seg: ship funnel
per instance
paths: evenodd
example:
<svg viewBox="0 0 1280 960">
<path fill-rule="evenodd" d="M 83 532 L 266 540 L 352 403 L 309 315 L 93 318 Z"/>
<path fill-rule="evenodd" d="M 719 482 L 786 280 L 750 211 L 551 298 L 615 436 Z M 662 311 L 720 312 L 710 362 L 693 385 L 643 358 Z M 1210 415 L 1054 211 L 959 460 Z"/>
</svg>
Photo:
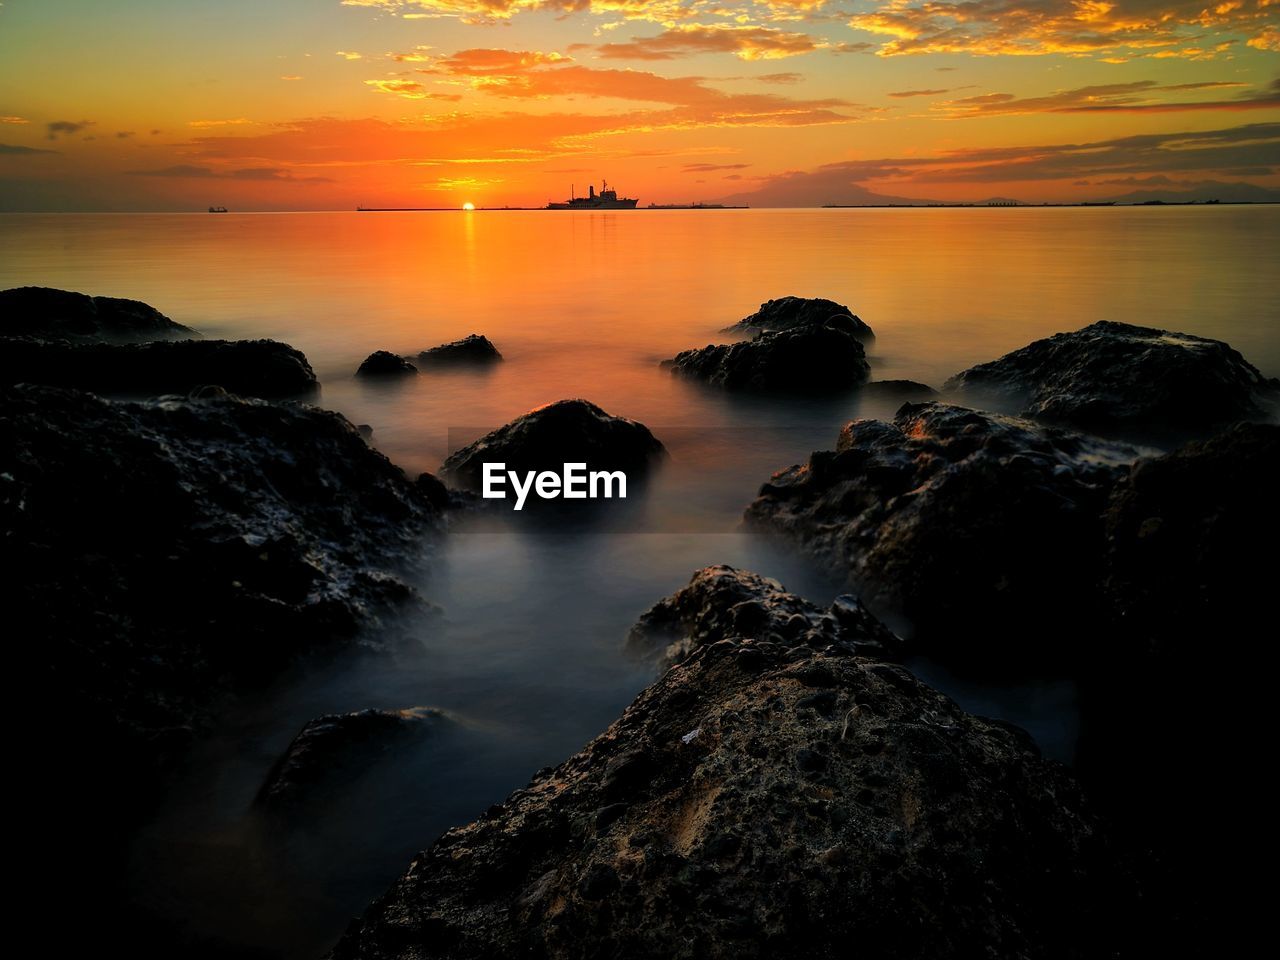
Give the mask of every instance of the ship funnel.
<svg viewBox="0 0 1280 960">
<path fill-rule="evenodd" d="M 589 197 L 593 199 L 595 198 L 595 192 L 594 185 L 590 185 L 589 190 Z"/>
</svg>

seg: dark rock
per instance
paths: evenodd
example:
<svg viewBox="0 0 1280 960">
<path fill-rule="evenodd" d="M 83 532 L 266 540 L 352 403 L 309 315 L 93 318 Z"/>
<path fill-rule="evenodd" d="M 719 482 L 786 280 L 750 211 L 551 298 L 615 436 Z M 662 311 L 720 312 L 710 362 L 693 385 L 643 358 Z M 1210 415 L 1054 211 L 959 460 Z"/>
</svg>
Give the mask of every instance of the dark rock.
<svg viewBox="0 0 1280 960">
<path fill-rule="evenodd" d="M 853 333 L 835 326 L 811 324 L 779 331 L 762 333 L 753 339 L 683 351 L 662 365 L 675 373 L 729 389 L 798 392 L 827 392 L 849 389 L 865 382 L 871 373 L 862 344 Z"/>
<path fill-rule="evenodd" d="M 926 384 L 910 380 L 883 380 L 867 383 L 862 389 L 862 396 L 870 398 L 918 402 L 937 399 L 941 396 L 938 391 Z"/>
<path fill-rule="evenodd" d="M 767 301 L 762 304 L 757 312 L 726 328 L 723 332 L 755 335 L 759 333 L 796 329 L 803 326 L 830 324 L 851 332 L 862 343 L 871 343 L 875 336 L 871 328 L 851 311 L 849 307 L 827 299 L 787 296 Z"/>
<path fill-rule="evenodd" d="M 374 432 L 372 425 L 368 424 L 357 424 L 356 428 L 360 435 L 367 440 L 371 440 L 373 436 Z"/>
<path fill-rule="evenodd" d="M 466 364 L 484 364 L 501 360 L 502 356 L 493 344 L 486 336 L 473 333 L 464 338 L 424 350 L 418 354 L 418 362 L 425 365 Z"/>
<path fill-rule="evenodd" d="M 438 511 L 397 467 L 369 447 L 341 415 L 302 405 L 231 399 L 118 402 L 75 391 L 21 385 L 0 391 L 0 560 L 9 572 L 11 639 L 20 656 L 20 670 L 35 702 L 73 702 L 74 709 L 52 712 L 39 731 L 54 770 L 34 779 L 51 806 L 74 804 L 76 825 L 112 831 L 146 811 L 157 778 L 229 694 L 263 685 L 301 654 L 336 650 L 416 598 L 396 573 L 426 553 L 422 540 L 438 525 Z M 75 784 L 111 785 L 86 810 Z"/>
<path fill-rule="evenodd" d="M 1190 444 L 1167 455 L 1137 461 L 1127 478 L 1116 487 L 1106 517 L 1109 595 L 1129 631 L 1140 631 L 1147 644 L 1164 656 L 1194 656 L 1206 635 L 1247 631 L 1250 625 L 1270 616 L 1280 532 L 1280 501 L 1275 492 L 1280 472 L 1280 425 L 1242 424 L 1214 438 Z"/>
<path fill-rule="evenodd" d="M 447 957 L 456 960 L 496 957 L 585 958 L 804 958 L 856 956 L 870 960 L 936 960 L 977 957 L 1092 957 L 1122 954 L 1138 911 L 1137 887 L 1100 821 L 1063 768 L 1028 751 L 1021 736 L 972 716 L 920 682 L 908 688 L 886 681 L 863 659 L 797 649 L 800 662 L 778 663 L 751 674 L 704 646 L 643 692 L 619 720 L 577 755 L 513 793 L 496 814 L 444 834 L 348 931 L 333 952 L 335 960 Z M 805 666 L 828 672 L 838 705 L 827 718 L 797 707 L 813 693 L 795 676 Z M 619 755 L 651 757 L 645 775 L 620 790 L 603 775 Z M 597 822 L 600 810 L 626 801 L 628 811 L 603 833 L 555 830 L 556 823 Z"/>
<path fill-rule="evenodd" d="M 624 471 L 632 483 L 642 479 L 655 463 L 666 457 L 665 448 L 644 425 L 636 421 L 610 415 L 596 405 L 581 399 L 568 399 L 546 405 L 521 416 L 451 454 L 441 467 L 441 476 L 451 483 L 466 490 L 480 492 L 482 481 L 482 463 L 503 462 L 507 469 L 519 472 L 550 470 L 560 472 L 566 462 L 585 462 L 589 470 Z"/>
<path fill-rule="evenodd" d="M 228 392 L 248 397 L 275 398 L 311 395 L 318 389 L 318 381 L 304 355 L 289 345 L 269 340 L 246 341 L 196 340 L 134 344 L 80 343 L 13 339 L 0 341 L 0 383 L 25 383 L 77 388 L 105 394 L 135 395 L 185 394 L 201 388 L 221 387 Z"/>
<path fill-rule="evenodd" d="M 1157 439 L 1202 436 L 1238 420 L 1269 419 L 1280 400 L 1280 381 L 1266 378 L 1226 343 L 1189 335 L 1101 320 L 1072 333 L 1058 334 L 957 374 L 944 385 L 971 400 L 1037 419 L 1130 436 L 1153 436 Z"/>
<path fill-rule="evenodd" d="M 0 291 L 0 336 L 75 341 L 139 342 L 170 339 L 185 339 L 198 336 L 195 331 L 171 320 L 147 304 L 134 300 L 106 297 L 94 297 L 79 293 L 43 287 L 22 287 Z"/>
<path fill-rule="evenodd" d="M 915 627 L 915 643 L 953 661 L 1036 661 L 1063 653 L 1050 642 L 1056 632 L 1068 633 L 1098 614 L 1103 540 L 1101 514 L 1111 488 L 1139 453 L 1134 448 L 1032 423 L 938 403 L 904 405 L 892 422 L 858 420 L 844 426 L 835 451 L 814 452 L 807 463 L 775 474 L 746 512 L 748 524 L 794 543 L 848 580 L 879 615 L 904 617 Z M 957 633 L 969 637 L 961 649 L 951 646 Z"/>
<path fill-rule="evenodd" d="M 410 375 L 416 375 L 418 371 L 417 367 L 402 357 L 388 351 L 380 350 L 373 353 L 362 362 L 356 372 L 356 376 L 373 378 L 384 377 L 396 377 Z"/>
<path fill-rule="evenodd" d="M 889 656 L 900 652 L 901 641 L 863 608 L 854 596 L 840 596 L 827 612 L 785 589 L 778 581 L 720 564 L 696 571 L 688 585 L 654 605 L 632 628 L 626 642 L 631 652 L 647 656 L 658 654 L 663 669 L 682 660 L 700 648 L 728 640 L 758 640 L 790 645 L 805 645 L 818 649 L 834 644 L 864 655 Z"/>
<path fill-rule="evenodd" d="M 296 736 L 268 774 L 257 796 L 257 803 L 272 811 L 295 810 L 322 797 L 344 780 L 348 780 L 406 742 L 426 734 L 443 722 L 444 715 L 437 709 L 417 707 L 398 711 L 370 709 L 350 713 L 327 715 L 309 721 Z"/>
</svg>

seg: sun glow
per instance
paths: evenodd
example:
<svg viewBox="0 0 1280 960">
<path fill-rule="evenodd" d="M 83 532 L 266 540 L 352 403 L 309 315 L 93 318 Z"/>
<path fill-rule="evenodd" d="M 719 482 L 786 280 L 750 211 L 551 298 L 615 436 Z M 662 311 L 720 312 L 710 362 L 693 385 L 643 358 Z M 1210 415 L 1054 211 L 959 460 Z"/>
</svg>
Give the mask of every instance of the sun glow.
<svg viewBox="0 0 1280 960">
<path fill-rule="evenodd" d="M 462 206 L 463 211 L 471 211 L 475 210 L 475 205 L 471 202 L 465 202 Z"/>
</svg>

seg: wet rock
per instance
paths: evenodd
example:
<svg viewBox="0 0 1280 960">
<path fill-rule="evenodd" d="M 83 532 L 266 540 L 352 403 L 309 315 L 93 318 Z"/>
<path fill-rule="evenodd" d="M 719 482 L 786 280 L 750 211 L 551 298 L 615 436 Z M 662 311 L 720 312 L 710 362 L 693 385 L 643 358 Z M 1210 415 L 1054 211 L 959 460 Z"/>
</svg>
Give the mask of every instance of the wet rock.
<svg viewBox="0 0 1280 960">
<path fill-rule="evenodd" d="M 1058 334 L 957 374 L 944 385 L 970 401 L 1041 420 L 1105 432 L 1158 439 L 1203 436 L 1236 421 L 1272 417 L 1280 400 L 1280 381 L 1265 378 L 1236 351 L 1221 341 L 1103 320 L 1073 332 Z"/>
<path fill-rule="evenodd" d="M 910 380 L 884 380 L 867 383 L 862 389 L 862 397 L 869 398 L 916 402 L 939 399 L 940 395 L 938 391 L 926 384 Z"/>
<path fill-rule="evenodd" d="M 485 364 L 501 360 L 502 356 L 494 345 L 486 336 L 473 333 L 464 338 L 427 349 L 419 353 L 417 358 L 420 364 L 427 365 L 479 364 Z"/>
<path fill-rule="evenodd" d="M 0 336 L 75 341 L 143 342 L 156 340 L 185 339 L 199 336 L 195 331 L 171 320 L 149 305 L 139 301 L 108 297 L 96 297 L 74 292 L 42 287 L 22 287 L 0 291 Z"/>
<path fill-rule="evenodd" d="M 666 457 L 665 448 L 644 425 L 636 421 L 610 415 L 596 405 L 581 399 L 567 399 L 543 406 L 521 416 L 453 453 L 443 464 L 440 475 L 448 482 L 463 489 L 477 492 L 481 490 L 483 462 L 503 462 L 506 470 L 519 472 L 550 470 L 560 472 L 566 462 L 586 463 L 588 470 L 624 471 L 630 482 L 638 482 L 659 461 Z"/>
<path fill-rule="evenodd" d="M 1088 957 L 1120 954 L 1137 911 L 1136 886 L 1101 822 L 1064 769 L 1029 750 L 1025 737 L 966 713 L 903 670 L 865 659 L 796 648 L 796 661 L 777 660 L 747 672 L 715 645 L 700 648 L 642 693 L 618 721 L 577 755 L 513 793 L 495 812 L 444 835 L 348 931 L 332 953 L 335 960 L 448 957 L 454 960 L 499 956 L 557 958 L 803 958 L 856 955 L 863 958 Z M 829 675 L 834 708 L 825 716 L 801 706 L 814 692 L 799 677 L 806 668 Z M 620 787 L 608 775 L 618 756 L 648 756 L 645 772 Z"/>
<path fill-rule="evenodd" d="M 875 339 L 871 328 L 844 305 L 827 299 L 787 296 L 770 300 L 762 304 L 757 312 L 726 328 L 724 332 L 754 335 L 764 332 L 772 332 L 814 325 L 832 325 L 850 332 L 861 342 L 869 343 Z"/>
<path fill-rule="evenodd" d="M 300 655 L 336 650 L 420 601 L 398 574 L 423 561 L 440 512 L 400 470 L 368 446 L 342 416 L 303 405 L 223 398 L 126 403 L 55 388 L 20 386 L 0 390 L 0 560 L 10 573 L 10 616 L 20 628 L 20 669 L 36 702 L 74 704 L 74 709 L 53 712 L 38 734 L 50 753 L 40 763 L 54 766 L 38 779 L 50 805 L 84 805 L 74 784 L 112 785 L 68 820 L 111 833 L 146 811 L 157 779 L 229 695 L 266 684 Z"/>
<path fill-rule="evenodd" d="M 1051 639 L 1069 633 L 1099 613 L 1103 537 L 1101 516 L 1110 490 L 1139 452 L 1134 448 L 1028 422 L 939 403 L 905 404 L 892 422 L 859 419 L 844 426 L 835 451 L 814 452 L 807 463 L 779 472 L 765 484 L 745 515 L 749 526 L 781 537 L 844 575 L 875 613 L 904 618 L 913 627 L 915 643 L 941 657 L 964 662 L 1034 662 L 1066 653 Z M 954 646 L 956 635 L 966 635 L 964 645 Z"/>
<path fill-rule="evenodd" d="M 1194 655 L 1206 635 L 1237 632 L 1269 616 L 1276 569 L 1276 550 L 1280 540 L 1280 501 L 1274 493 L 1280 472 L 1280 425 L 1242 424 L 1209 440 L 1194 442 L 1170 454 L 1139 460 L 1114 492 L 1106 516 L 1109 595 L 1129 631 L 1138 631 L 1163 656 Z"/>
<path fill-rule="evenodd" d="M 203 388 L 222 387 L 225 391 L 247 397 L 278 398 L 312 395 L 318 388 L 317 378 L 303 354 L 287 344 L 269 340 L 244 341 L 196 340 L 126 344 L 9 339 L 0 341 L 0 382 L 39 384 L 83 389 L 105 394 L 134 395 L 184 394 Z"/>
<path fill-rule="evenodd" d="M 293 810 L 322 798 L 343 782 L 349 780 L 399 747 L 429 733 L 445 721 L 442 711 L 431 708 L 416 707 L 397 711 L 369 709 L 349 713 L 327 715 L 308 721 L 268 774 L 258 794 L 257 803 L 271 811 Z"/>
<path fill-rule="evenodd" d="M 662 365 L 677 374 L 728 389 L 795 392 L 825 392 L 849 389 L 865 382 L 871 373 L 862 344 L 852 332 L 839 326 L 811 324 L 762 334 L 753 339 L 683 351 Z"/>
<path fill-rule="evenodd" d="M 715 565 L 695 572 L 688 585 L 654 605 L 634 625 L 627 638 L 627 648 L 636 655 L 656 656 L 663 669 L 684 659 L 702 647 L 728 640 L 752 640 L 787 645 L 803 645 L 817 649 L 837 644 L 848 651 L 870 656 L 893 656 L 901 651 L 901 641 L 863 608 L 855 596 L 841 596 L 825 611 L 786 589 L 778 581 L 725 565 Z"/>
<path fill-rule="evenodd" d="M 379 350 L 368 356 L 360 365 L 356 372 L 356 377 L 371 378 L 383 378 L 398 377 L 418 374 L 418 368 L 402 357 L 389 351 Z"/>
</svg>

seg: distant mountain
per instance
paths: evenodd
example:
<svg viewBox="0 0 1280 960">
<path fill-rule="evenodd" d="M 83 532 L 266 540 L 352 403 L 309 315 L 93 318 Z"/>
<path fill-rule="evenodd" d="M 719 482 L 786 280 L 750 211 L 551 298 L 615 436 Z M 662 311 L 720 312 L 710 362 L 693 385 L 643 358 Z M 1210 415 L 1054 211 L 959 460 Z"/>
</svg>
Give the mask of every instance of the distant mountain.
<svg viewBox="0 0 1280 960">
<path fill-rule="evenodd" d="M 1244 182 L 1203 181 L 1187 189 L 1155 189 L 1139 190 L 1109 198 L 1105 200 L 1124 204 L 1156 201 L 1176 203 L 1181 202 L 1201 202 L 1211 200 L 1219 200 L 1223 202 L 1280 202 L 1280 190 L 1275 190 Z"/>
<path fill-rule="evenodd" d="M 927 199 L 878 194 L 856 183 L 840 182 L 839 178 L 822 178 L 813 175 L 793 174 L 777 178 L 754 191 L 742 192 L 721 198 L 715 202 L 731 205 L 748 205 L 754 207 L 815 207 L 827 205 L 926 205 L 936 202 Z"/>
</svg>

